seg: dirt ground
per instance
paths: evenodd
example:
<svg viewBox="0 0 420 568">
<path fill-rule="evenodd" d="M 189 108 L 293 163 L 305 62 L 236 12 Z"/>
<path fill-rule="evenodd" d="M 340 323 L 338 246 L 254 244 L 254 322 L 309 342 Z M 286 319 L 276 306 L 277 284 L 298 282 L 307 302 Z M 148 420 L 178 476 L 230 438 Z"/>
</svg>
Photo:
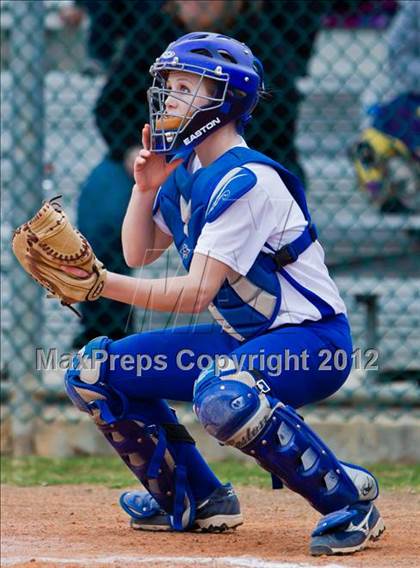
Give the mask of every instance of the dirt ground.
<svg viewBox="0 0 420 568">
<path fill-rule="evenodd" d="M 319 516 L 304 501 L 287 490 L 275 491 L 239 488 L 245 523 L 235 531 L 223 534 L 165 533 L 148 533 L 130 530 L 125 513 L 118 506 L 119 491 L 96 486 L 58 486 L 27 488 L 2 486 L 1 497 L 2 522 L 1 527 L 2 555 L 1 565 L 34 568 L 58 566 L 62 568 L 73 568 L 82 566 L 107 567 L 139 566 L 148 568 L 206 566 L 213 568 L 237 567 L 290 568 L 305 566 L 402 568 L 419 566 L 420 550 L 420 495 L 408 492 L 384 493 L 378 501 L 387 529 L 380 540 L 354 556 L 313 558 L 307 553 L 310 533 Z"/>
</svg>

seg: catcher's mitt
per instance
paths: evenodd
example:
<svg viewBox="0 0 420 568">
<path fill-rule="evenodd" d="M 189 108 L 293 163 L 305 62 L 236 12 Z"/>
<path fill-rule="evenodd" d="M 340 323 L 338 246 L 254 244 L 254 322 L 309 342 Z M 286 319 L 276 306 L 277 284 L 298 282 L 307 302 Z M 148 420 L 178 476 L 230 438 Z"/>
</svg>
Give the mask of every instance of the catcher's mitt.
<svg viewBox="0 0 420 568">
<path fill-rule="evenodd" d="M 56 198 L 45 203 L 32 219 L 22 225 L 14 232 L 12 242 L 13 252 L 25 270 L 39 283 L 50 292 L 52 296 L 60 299 L 62 304 L 68 306 L 72 303 L 98 299 L 103 289 L 106 276 L 106 271 L 101 263 L 95 256 L 89 243 L 83 235 L 72 226 Z M 79 277 L 62 271 L 61 266 L 75 267 L 84 270 L 89 274 L 85 277 Z"/>
</svg>

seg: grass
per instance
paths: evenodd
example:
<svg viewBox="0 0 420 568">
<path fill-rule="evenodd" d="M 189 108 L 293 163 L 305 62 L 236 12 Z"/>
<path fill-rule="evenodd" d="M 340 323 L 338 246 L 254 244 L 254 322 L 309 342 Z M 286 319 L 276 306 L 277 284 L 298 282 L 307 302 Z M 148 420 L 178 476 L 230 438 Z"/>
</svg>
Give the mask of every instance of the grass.
<svg viewBox="0 0 420 568">
<path fill-rule="evenodd" d="M 62 484 L 98 484 L 111 488 L 120 488 L 135 485 L 134 477 L 128 469 L 123 465 L 118 457 L 93 457 L 89 456 L 64 458 L 49 458 L 33 456 L 19 458 L 1 457 L 1 483 L 22 486 L 51 485 Z M 245 462 L 230 460 L 211 464 L 212 468 L 223 482 L 230 481 L 237 485 L 245 485 L 263 488 L 271 488 L 271 477 L 253 462 Z M 368 467 L 372 472 L 378 476 L 382 489 L 394 490 L 399 489 L 411 489 L 420 492 L 420 464 L 413 465 L 399 464 L 376 464 Z"/>
</svg>

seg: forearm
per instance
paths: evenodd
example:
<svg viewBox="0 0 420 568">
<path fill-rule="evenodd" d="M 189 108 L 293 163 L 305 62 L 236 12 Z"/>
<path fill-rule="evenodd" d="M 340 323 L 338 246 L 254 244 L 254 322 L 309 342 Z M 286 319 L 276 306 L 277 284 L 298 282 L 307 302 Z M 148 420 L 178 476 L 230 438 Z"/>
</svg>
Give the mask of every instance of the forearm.
<svg viewBox="0 0 420 568">
<path fill-rule="evenodd" d="M 153 249 L 155 230 L 155 224 L 153 220 L 152 213 L 153 204 L 156 193 L 154 191 L 142 192 L 134 185 L 131 197 L 123 223 L 122 230 L 122 241 L 124 256 L 126 261 L 129 266 L 139 266 L 145 264 L 147 260 L 147 251 Z"/>
<path fill-rule="evenodd" d="M 111 299 L 146 309 L 168 312 L 193 313 L 198 313 L 207 308 L 210 300 L 205 288 L 191 279 L 190 275 L 160 279 L 140 279 L 108 272 L 102 296 Z"/>
</svg>

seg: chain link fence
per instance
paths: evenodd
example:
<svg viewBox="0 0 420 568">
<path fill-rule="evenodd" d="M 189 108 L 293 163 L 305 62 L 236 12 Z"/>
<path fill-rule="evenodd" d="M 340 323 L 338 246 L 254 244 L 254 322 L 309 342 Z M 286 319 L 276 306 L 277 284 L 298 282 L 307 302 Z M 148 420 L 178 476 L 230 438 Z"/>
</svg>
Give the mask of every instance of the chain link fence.
<svg viewBox="0 0 420 568">
<path fill-rule="evenodd" d="M 56 359 L 49 362 L 57 367 L 62 353 L 69 353 L 99 334 L 117 338 L 131 332 L 186 322 L 169 314 L 146 313 L 105 299 L 81 306 L 83 319 L 79 321 L 55 301 L 48 300 L 11 257 L 11 230 L 35 213 L 42 200 L 61 194 L 65 210 L 91 242 L 97 255 L 108 268 L 121 273 L 130 273 L 122 258 L 120 229 L 132 186 L 131 161 L 139 143 L 139 131 L 147 119 L 146 91 L 150 81 L 147 68 L 173 38 L 198 28 L 221 31 L 247 43 L 266 66 L 266 86 L 271 98 L 261 101 L 246 136 L 249 145 L 263 151 L 305 179 L 308 201 L 326 252 L 326 260 L 347 305 L 354 336 L 354 369 L 347 386 L 333 399 L 332 404 L 350 407 L 368 403 L 374 415 L 386 405 L 400 412 L 419 407 L 418 381 L 420 376 L 420 272 L 419 84 L 420 38 L 418 2 L 360 1 L 205 1 L 77 0 L 77 1 L 1 1 L 2 332 L 1 400 L 4 422 L 10 419 L 14 439 L 30 439 L 35 416 L 52 419 L 51 401 L 60 412 L 70 412 L 62 388 L 63 369 L 40 369 L 45 365 L 48 350 L 56 349 Z M 179 262 L 173 250 L 143 272 L 149 278 L 179 271 Z M 44 365 L 37 355 L 42 351 Z"/>
</svg>

